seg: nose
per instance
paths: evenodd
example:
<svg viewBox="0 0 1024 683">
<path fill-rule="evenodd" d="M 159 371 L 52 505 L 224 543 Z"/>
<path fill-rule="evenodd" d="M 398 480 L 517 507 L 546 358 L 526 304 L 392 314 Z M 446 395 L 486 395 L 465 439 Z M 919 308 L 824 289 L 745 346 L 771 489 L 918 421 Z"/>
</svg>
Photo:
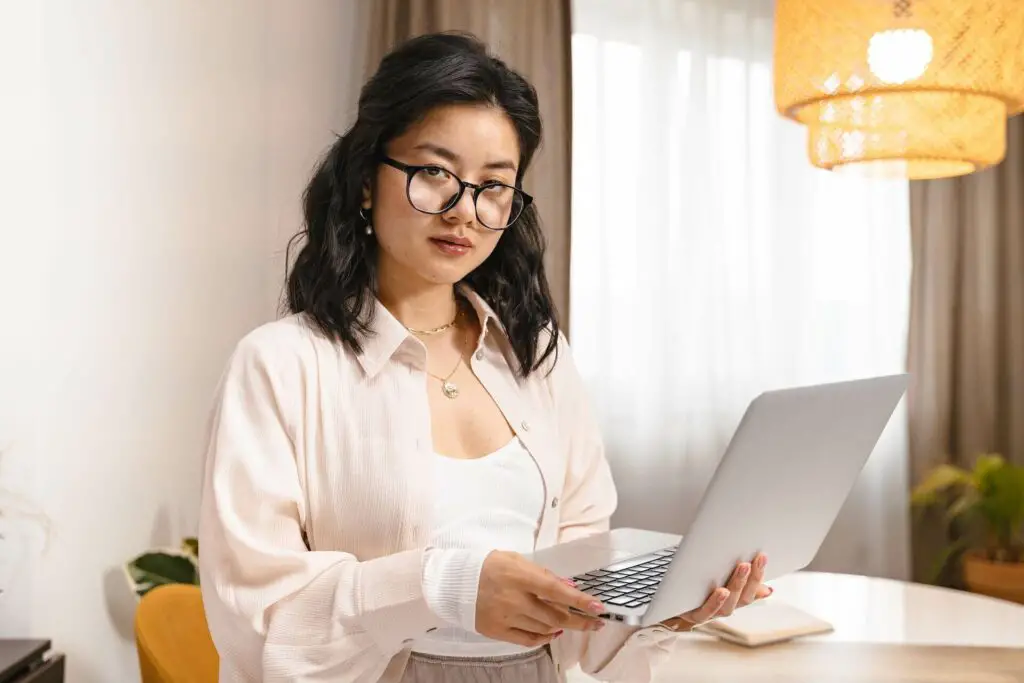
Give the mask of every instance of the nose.
<svg viewBox="0 0 1024 683">
<path fill-rule="evenodd" d="M 476 218 L 476 211 L 473 199 L 473 192 L 472 188 L 465 188 L 465 190 L 460 198 L 449 210 L 444 213 L 445 220 L 451 223 L 458 224 L 467 224 L 475 222 Z"/>
</svg>

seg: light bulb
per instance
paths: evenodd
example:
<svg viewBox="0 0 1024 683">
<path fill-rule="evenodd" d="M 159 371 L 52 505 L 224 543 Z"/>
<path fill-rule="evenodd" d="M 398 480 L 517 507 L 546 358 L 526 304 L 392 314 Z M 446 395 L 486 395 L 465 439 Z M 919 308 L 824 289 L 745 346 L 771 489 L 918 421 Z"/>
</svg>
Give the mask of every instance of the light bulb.
<svg viewBox="0 0 1024 683">
<path fill-rule="evenodd" d="M 893 29 L 878 32 L 872 35 L 869 41 L 867 58 L 870 71 L 882 82 L 892 85 L 904 84 L 920 77 L 925 73 L 933 57 L 933 43 L 931 35 L 922 29 Z"/>
</svg>

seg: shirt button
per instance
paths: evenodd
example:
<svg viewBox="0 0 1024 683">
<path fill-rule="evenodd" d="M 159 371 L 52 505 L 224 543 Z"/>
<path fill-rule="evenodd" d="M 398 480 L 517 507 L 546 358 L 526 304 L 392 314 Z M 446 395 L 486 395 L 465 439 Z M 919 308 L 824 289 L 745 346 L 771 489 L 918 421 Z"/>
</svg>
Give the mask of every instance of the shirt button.
<svg viewBox="0 0 1024 683">
<path fill-rule="evenodd" d="M 551 502 L 551 506 L 553 509 L 558 507 L 559 501 L 560 500 L 557 497 L 553 498 Z"/>
<path fill-rule="evenodd" d="M 528 422 L 524 420 L 524 421 L 521 422 L 521 427 L 522 431 L 526 432 L 530 431 L 530 426 Z"/>
<path fill-rule="evenodd" d="M 475 354 L 476 361 L 477 360 L 483 360 L 484 354 L 483 350 L 478 350 Z"/>
</svg>

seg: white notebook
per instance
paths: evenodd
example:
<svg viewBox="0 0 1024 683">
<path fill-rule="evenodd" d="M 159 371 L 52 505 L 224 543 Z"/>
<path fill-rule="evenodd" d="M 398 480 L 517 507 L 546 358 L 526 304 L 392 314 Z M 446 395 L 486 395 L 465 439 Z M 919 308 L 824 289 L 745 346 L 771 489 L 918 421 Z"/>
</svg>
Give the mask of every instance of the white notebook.
<svg viewBox="0 0 1024 683">
<path fill-rule="evenodd" d="M 749 647 L 755 647 L 788 640 L 798 637 L 832 632 L 833 628 L 831 624 L 798 608 L 775 599 L 770 599 L 751 604 L 738 610 L 728 617 L 718 619 L 698 627 L 696 631 Z"/>
</svg>

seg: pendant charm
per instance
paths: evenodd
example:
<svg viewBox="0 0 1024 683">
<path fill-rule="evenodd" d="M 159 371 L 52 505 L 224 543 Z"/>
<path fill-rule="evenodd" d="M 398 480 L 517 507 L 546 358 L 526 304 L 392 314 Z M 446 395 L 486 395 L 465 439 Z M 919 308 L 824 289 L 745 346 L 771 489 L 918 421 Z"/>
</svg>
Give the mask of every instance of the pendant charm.
<svg viewBox="0 0 1024 683">
<path fill-rule="evenodd" d="M 449 381 L 445 381 L 442 385 L 442 391 L 448 399 L 453 399 L 457 398 L 459 394 L 459 390 L 457 386 Z"/>
</svg>

